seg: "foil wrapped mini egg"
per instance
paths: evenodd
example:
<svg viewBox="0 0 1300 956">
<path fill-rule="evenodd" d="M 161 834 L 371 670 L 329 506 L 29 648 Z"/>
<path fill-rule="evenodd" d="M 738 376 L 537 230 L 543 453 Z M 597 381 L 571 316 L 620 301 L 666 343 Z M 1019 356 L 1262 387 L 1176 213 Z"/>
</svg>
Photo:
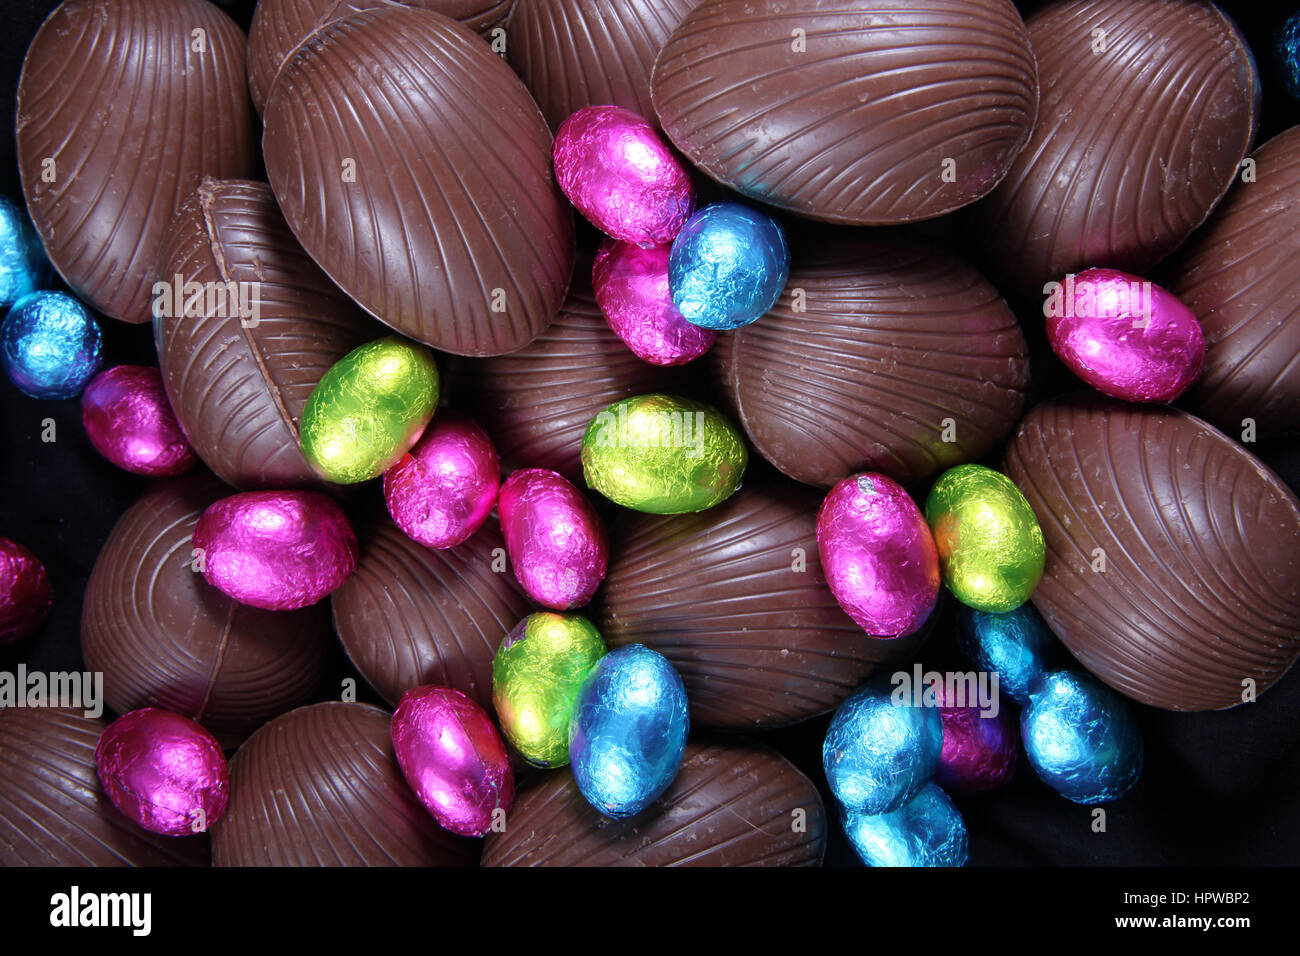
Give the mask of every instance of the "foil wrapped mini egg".
<svg viewBox="0 0 1300 956">
<path fill-rule="evenodd" d="M 682 762 L 689 730 L 688 702 L 682 679 L 665 657 L 639 643 L 612 650 L 592 667 L 582 685 L 570 727 L 569 755 L 574 777 L 582 795 L 600 813 L 615 818 L 635 815 L 645 809 L 671 785 Z"/>
<path fill-rule="evenodd" d="M 691 362 L 706 353 L 715 342 L 717 333 L 686 321 L 672 300 L 668 273 L 669 247 L 665 245 L 643 248 L 629 242 L 606 239 L 595 257 L 592 282 L 595 298 L 611 330 L 643 361 L 660 366 L 673 366 Z"/>
<path fill-rule="evenodd" d="M 489 833 L 499 815 L 508 814 L 514 802 L 514 779 L 506 747 L 486 711 L 461 692 L 450 688 L 427 685 L 406 690 L 392 718 L 391 733 L 395 753 L 404 777 L 423 804 L 444 828 L 461 836 L 476 837 Z"/>
<path fill-rule="evenodd" d="M 117 466 L 132 473 L 150 476 L 169 476 L 181 474 L 193 467 L 197 459 L 168 401 L 159 369 L 143 366 L 120 365 L 99 373 L 90 381 L 81 397 L 82 421 L 88 438 L 99 453 Z"/>
<path fill-rule="evenodd" d="M 40 289 L 50 276 L 50 265 L 35 230 L 23 209 L 5 197 L 0 197 L 0 308 L 7 309 L 20 299 Z"/>
<path fill-rule="evenodd" d="M 15 386 L 31 397 L 41 399 L 64 399 L 76 396 L 101 366 L 102 335 L 98 324 L 78 300 L 64 293 L 41 291 L 28 295 L 16 302 L 0 325 L 0 363 Z"/>
<path fill-rule="evenodd" d="M 581 457 L 586 483 L 616 503 L 638 511 L 660 514 L 678 514 L 702 511 L 728 499 L 740 485 L 749 458 L 739 430 L 712 406 L 690 399 L 661 394 L 648 394 L 617 401 L 598 413 L 588 425 L 582 441 Z"/>
<path fill-rule="evenodd" d="M 871 814 L 886 813 L 900 808 L 923 788 L 938 766 L 943 744 L 942 720 L 936 707 L 916 706 L 909 700 L 896 700 L 889 675 L 878 675 L 843 702 L 832 719 L 823 744 L 823 766 L 832 793 L 847 810 Z"/>
<path fill-rule="evenodd" d="M 577 488 L 556 472 L 536 467 L 515 472 L 501 485 L 497 507 L 506 550 L 518 582 L 535 602 L 557 611 L 584 606 L 597 590 L 608 569 L 609 545 L 604 525 L 591 503 Z"/>
<path fill-rule="evenodd" d="M 1095 268 L 1067 277 L 1062 283 L 1050 283 L 1045 308 L 1047 338 L 1058 357 L 1083 381 L 1107 395 L 1133 402 L 1168 402 L 1177 398 L 1193 384 L 1205 366 L 1206 342 L 1198 317 L 1172 293 L 1138 276 L 1116 270 Z"/>
<path fill-rule="evenodd" d="M 1047 670 L 1059 653 L 1058 641 L 1032 603 L 1026 602 L 1019 607 L 1002 613 L 979 611 L 962 606 L 958 620 L 958 643 L 964 653 L 981 670 L 999 674 L 999 690 L 1022 705 L 1028 701 L 1029 688 L 1033 681 Z"/>
<path fill-rule="evenodd" d="M 463 543 L 482 525 L 495 504 L 500 483 L 500 463 L 495 447 L 486 432 L 468 416 L 444 408 L 412 448 L 384 474 L 383 487 L 387 507 L 396 524 L 413 540 L 429 548 L 446 549 Z"/>
<path fill-rule="evenodd" d="M 42 562 L 26 547 L 8 538 L 0 537 L 0 646 L 20 641 L 35 633 L 49 613 L 52 603 L 51 585 Z"/>
<path fill-rule="evenodd" d="M 607 652 L 601 634 L 584 616 L 536 611 L 524 619 L 505 637 L 492 662 L 493 703 L 504 735 L 528 762 L 541 768 L 561 767 L 569 762 L 569 728 L 582 684 L 593 665 Z"/>
<path fill-rule="evenodd" d="M 570 115 L 557 129 L 552 150 L 557 183 L 572 203 L 589 221 L 608 236 L 645 246 L 672 242 L 695 208 L 695 193 L 690 174 L 654 126 L 636 113 L 616 105 L 587 106 Z"/>
<path fill-rule="evenodd" d="M 150 832 L 171 836 L 186 836 L 206 831 L 224 814 L 230 794 L 229 770 L 223 751 L 214 737 L 196 721 L 163 709 L 149 707 L 129 712 L 111 723 L 101 736 L 95 752 L 96 771 L 105 793 L 123 814 Z"/>
<path fill-rule="evenodd" d="M 1119 799 L 1137 783 L 1143 766 L 1143 742 L 1128 702 L 1090 676 L 1070 671 L 1053 671 L 1038 677 L 1031 686 L 1029 702 L 1020 714 L 1021 730 L 1027 757 L 1041 779 L 1064 797 L 1081 804 L 1096 804 Z"/>
<path fill-rule="evenodd" d="M 236 494 L 214 502 L 200 516 L 193 531 L 194 560 L 208 582 L 238 602 L 270 610 L 290 610 L 315 604 L 341 585 L 355 571 L 358 555 L 356 538 L 342 510 L 332 499 L 321 493 L 301 491 L 276 492 L 260 491 Z"/>
<path fill-rule="evenodd" d="M 933 780 L 948 792 L 971 795 L 988 792 L 1007 784 L 1014 775 L 1017 759 L 1018 733 L 1016 719 L 1002 704 L 996 693 L 986 706 L 955 698 L 950 689 L 937 687 L 936 698 L 943 728 L 943 746 Z"/>
<path fill-rule="evenodd" d="M 940 581 L 938 557 L 929 528 L 912 498 L 898 483 L 881 474 L 865 473 L 844 478 L 834 486 L 823 501 L 817 519 L 818 548 L 828 584 L 838 603 L 867 633 L 877 637 L 894 638 L 914 633 L 922 627 L 937 603 Z"/>
<path fill-rule="evenodd" d="M 1045 541 L 1034 511 L 1009 477 L 981 465 L 964 464 L 945 471 L 932 488 L 925 505 L 925 514 L 937 547 L 943 581 L 959 601 L 976 610 L 1005 613 L 1018 607 L 1030 597 L 1043 574 L 1046 551 Z"/>
<path fill-rule="evenodd" d="M 730 330 L 752 323 L 775 305 L 788 279 L 790 255 L 783 231 L 774 219 L 755 209 L 731 201 L 709 205 L 690 218 L 673 243 L 669 259 L 669 273 L 672 298 L 680 313 L 690 322 L 708 329 Z"/>
<path fill-rule="evenodd" d="M 434 414 L 439 394 L 439 377 L 431 349 L 396 336 L 388 336 L 357 347 L 333 365 L 311 393 L 302 413 L 299 432 L 303 456 L 324 479 L 341 484 L 359 483 L 385 473 L 415 444 Z"/>
<path fill-rule="evenodd" d="M 848 810 L 843 813 L 844 828 L 856 852 L 865 864 L 872 867 L 957 867 L 965 865 L 969 855 L 967 830 L 962 816 L 945 792 L 934 783 L 930 783 L 903 806 L 891 812 L 874 815 Z"/>
</svg>

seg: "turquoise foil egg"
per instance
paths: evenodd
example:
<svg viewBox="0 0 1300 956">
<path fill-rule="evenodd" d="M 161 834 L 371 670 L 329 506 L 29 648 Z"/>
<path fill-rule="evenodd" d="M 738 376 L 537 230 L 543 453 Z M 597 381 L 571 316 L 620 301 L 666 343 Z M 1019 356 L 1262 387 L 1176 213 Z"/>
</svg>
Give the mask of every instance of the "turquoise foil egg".
<svg viewBox="0 0 1300 956">
<path fill-rule="evenodd" d="M 852 845 L 864 863 L 872 867 L 961 867 L 968 860 L 968 836 L 963 818 L 948 796 L 938 785 L 930 783 L 901 808 L 891 812 L 874 815 L 844 810 L 843 825 Z"/>
</svg>

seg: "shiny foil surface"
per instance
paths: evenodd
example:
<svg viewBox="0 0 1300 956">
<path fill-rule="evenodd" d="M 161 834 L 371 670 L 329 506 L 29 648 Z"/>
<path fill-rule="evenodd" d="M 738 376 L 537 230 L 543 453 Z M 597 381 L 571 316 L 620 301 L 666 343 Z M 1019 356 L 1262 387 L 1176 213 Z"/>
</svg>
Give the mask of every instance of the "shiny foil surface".
<svg viewBox="0 0 1300 956">
<path fill-rule="evenodd" d="M 1026 602 L 1014 610 L 1000 613 L 979 611 L 964 607 L 959 610 L 958 627 L 958 643 L 964 654 L 982 671 L 999 674 L 999 691 L 1022 705 L 1029 700 L 1029 687 L 1036 678 L 1045 672 L 1059 655 L 1058 641 L 1032 603 Z"/>
<path fill-rule="evenodd" d="M 919 631 L 935 607 L 940 587 L 939 560 L 930 530 L 913 499 L 898 483 L 881 474 L 865 473 L 844 478 L 834 486 L 823 501 L 817 519 L 818 548 L 828 584 L 838 603 L 868 634 L 892 639 Z"/>
<path fill-rule="evenodd" d="M 493 701 L 500 726 L 509 741 L 531 765 L 546 768 L 562 767 L 569 761 L 569 728 L 583 681 L 594 664 L 606 653 L 606 646 L 598 630 L 582 615 L 539 612 L 530 615 L 510 631 L 497 651 L 492 664 Z"/>
<path fill-rule="evenodd" d="M 315 604 L 341 585 L 356 569 L 358 554 L 356 537 L 342 509 L 325 494 L 302 491 L 241 493 L 215 501 L 200 517 L 193 532 L 194 559 L 208 582 L 238 602 L 270 610 L 290 610 Z"/>
<path fill-rule="evenodd" d="M 1133 402 L 1169 402 L 1179 397 L 1192 385 L 1205 367 L 1206 342 L 1197 316 L 1172 293 L 1140 277 L 1112 269 L 1088 269 L 1062 284 L 1062 289 L 1072 289 L 1072 296 L 1062 292 L 1058 306 L 1047 310 L 1046 327 L 1048 339 L 1057 356 L 1083 381 L 1109 396 Z"/>
<path fill-rule="evenodd" d="M 943 729 L 943 746 L 933 780 L 949 792 L 964 795 L 972 795 L 992 791 L 1010 782 L 1016 767 L 1019 735 L 1016 718 L 999 700 L 994 714 L 992 702 L 986 710 L 971 700 L 957 701 L 945 696 L 946 690 L 939 688 L 937 697 Z"/>
<path fill-rule="evenodd" d="M 0 308 L 7 309 L 20 299 L 40 289 L 50 277 L 50 266 L 35 230 L 23 209 L 5 197 L 0 197 Z"/>
<path fill-rule="evenodd" d="M 872 867 L 959 867 L 965 865 L 969 855 L 967 830 L 962 816 L 945 792 L 932 782 L 903 806 L 893 812 L 876 815 L 844 810 L 843 825 L 852 845 L 864 863 Z"/>
<path fill-rule="evenodd" d="M 52 605 L 52 591 L 43 563 L 26 547 L 8 538 L 0 537 L 0 645 L 21 641 L 34 633 L 44 621 Z"/>
<path fill-rule="evenodd" d="M 95 752 L 96 772 L 106 795 L 123 814 L 150 832 L 171 836 L 186 836 L 207 831 L 224 813 L 230 795 L 229 769 L 223 751 L 215 738 L 196 721 L 166 710 L 149 707 L 129 712 L 111 723 L 101 736 Z"/>
<path fill-rule="evenodd" d="M 616 503 L 638 511 L 659 514 L 678 514 L 703 511 L 726 500 L 739 488 L 749 457 L 741 432 L 714 407 L 695 400 L 661 394 L 649 394 L 624 399 L 609 406 L 594 417 L 584 433 L 581 456 L 586 483 Z"/>
<path fill-rule="evenodd" d="M 848 810 L 871 814 L 887 813 L 902 806 L 923 788 L 937 768 L 943 745 L 942 722 L 937 708 L 913 706 L 911 702 L 894 703 L 894 687 L 888 674 L 881 674 L 856 691 L 836 710 L 823 744 L 823 765 L 830 788 L 839 802 Z"/>
<path fill-rule="evenodd" d="M 980 465 L 966 464 L 949 469 L 940 476 L 926 500 L 925 513 L 937 547 L 944 583 L 963 604 L 981 611 L 1002 612 L 1013 610 L 1030 598 L 1043 573 L 1046 551 L 1045 540 L 1033 510 L 1017 487 L 1006 475 Z"/>
<path fill-rule="evenodd" d="M 695 193 L 689 169 L 678 159 L 659 132 L 646 119 L 627 109 L 611 105 L 587 106 L 569 116 L 556 131 L 552 150 L 557 181 L 567 198 L 594 226 L 611 237 L 644 246 L 671 243 L 695 209 Z"/>
<path fill-rule="evenodd" d="M 481 526 L 495 505 L 500 483 L 500 464 L 497 452 L 487 432 L 466 415 L 443 408 L 410 451 L 384 474 L 383 489 L 388 510 L 395 523 L 414 541 L 434 549 L 450 548 L 463 543 Z"/>
<path fill-rule="evenodd" d="M 629 242 L 607 239 L 596 254 L 592 281 L 595 298 L 611 330 L 643 361 L 660 366 L 680 365 L 693 361 L 707 352 L 715 342 L 717 333 L 689 322 L 683 317 L 672 300 L 668 270 L 670 246 L 661 245 L 644 248 Z"/>
<path fill-rule="evenodd" d="M 790 255 L 782 229 L 774 219 L 750 207 L 728 201 L 707 206 L 687 221 L 671 247 L 669 273 L 673 301 L 682 315 L 690 322 L 708 329 L 731 330 L 754 322 L 776 304 L 789 276 Z"/>
<path fill-rule="evenodd" d="M 564 477 L 548 469 L 530 468 L 514 472 L 501 486 L 497 504 L 499 520 L 511 566 L 523 590 L 536 602 L 554 610 L 567 610 L 585 605 L 595 593 L 609 568 L 609 540 L 603 523 L 589 500 Z"/>
<path fill-rule="evenodd" d="M 168 401 L 159 370 L 153 367 L 122 365 L 100 372 L 90 381 L 81 397 L 82 420 L 87 436 L 97 451 L 114 464 L 132 473 L 156 477 L 177 475 L 189 470 L 197 460 Z"/>
<path fill-rule="evenodd" d="M 1038 678 L 1031 687 L 1029 703 L 1021 713 L 1020 722 L 1027 757 L 1040 778 L 1060 794 L 1079 804 L 1099 804 L 1120 798 L 1136 784 L 1142 771 L 1144 750 L 1140 731 L 1127 701 L 1088 675 L 1069 671 L 1053 671 Z"/>
<path fill-rule="evenodd" d="M 308 462 L 327 480 L 341 484 L 361 482 L 382 475 L 414 445 L 434 415 L 439 395 L 439 377 L 431 349 L 393 335 L 359 346 L 332 366 L 311 394 L 300 418 L 301 449 Z"/>
<path fill-rule="evenodd" d="M 600 813 L 614 818 L 631 816 L 644 810 L 672 784 L 682 761 L 689 731 L 688 703 L 682 679 L 665 657 L 639 643 L 612 650 L 593 666 L 583 684 L 570 727 L 569 755 L 575 780 L 584 798 Z"/>
<path fill-rule="evenodd" d="M 422 803 L 445 829 L 465 837 L 483 836 L 491 830 L 497 810 L 508 815 L 514 800 L 514 777 L 505 745 L 487 712 L 461 692 L 450 688 L 427 685 L 409 689 L 402 697 L 392 719 L 391 730 L 395 753 L 403 775 Z"/>
<path fill-rule="evenodd" d="M 30 294 L 17 302 L 0 325 L 0 363 L 13 384 L 27 395 L 39 399 L 64 399 L 76 396 L 101 366 L 102 333 L 96 321 L 79 301 L 65 293 L 41 291 Z"/>
</svg>

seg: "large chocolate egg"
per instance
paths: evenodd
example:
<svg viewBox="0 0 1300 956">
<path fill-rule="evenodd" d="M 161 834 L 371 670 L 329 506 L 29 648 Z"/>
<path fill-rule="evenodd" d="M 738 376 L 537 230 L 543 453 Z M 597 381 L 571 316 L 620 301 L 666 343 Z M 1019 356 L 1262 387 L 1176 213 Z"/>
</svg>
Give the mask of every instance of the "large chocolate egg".
<svg viewBox="0 0 1300 956">
<path fill-rule="evenodd" d="M 262 183 L 205 179 L 185 200 L 170 227 L 161 252 L 154 332 L 165 388 L 175 414 L 199 456 L 222 479 L 239 488 L 286 488 L 320 485 L 321 479 L 303 458 L 299 445 L 299 423 L 309 395 L 326 372 L 343 356 L 377 334 L 378 327 L 330 281 L 300 247 L 284 220 L 269 187 Z"/>
<path fill-rule="evenodd" d="M 1300 294 L 1300 144 L 1300 127 L 1294 127 L 1269 140 L 1252 154 L 1254 167 L 1248 180 L 1237 183 L 1204 228 L 1195 234 L 1175 264 L 1170 289 L 1197 315 L 1207 340 L 1205 373 L 1185 398 L 1188 405 L 1229 434 L 1240 437 L 1251 419 L 1260 437 L 1300 433 Z"/>
<path fill-rule="evenodd" d="M 329 23 L 301 44 L 283 66 L 265 107 L 263 146 L 269 180 L 289 224 L 305 249 L 342 289 L 375 316 L 402 333 L 440 349 L 461 355 L 496 355 L 526 346 L 551 322 L 563 300 L 574 264 L 574 217 L 552 177 L 550 132 L 526 89 L 501 58 L 467 28 L 439 14 L 403 6 L 386 6 Z"/>
<path fill-rule="evenodd" d="M 1176 0 L 1063 0 L 1038 11 L 1026 23 L 1038 66 L 1041 91 L 1038 119 L 1027 147 L 1015 158 L 1005 179 L 975 211 L 972 247 L 981 251 L 994 278 L 1025 295 L 1042 294 L 1044 282 L 1097 265 L 1142 274 L 1182 243 L 1224 196 L 1252 142 L 1258 122 L 1260 82 L 1249 47 L 1232 22 L 1213 3 Z"/>
<path fill-rule="evenodd" d="M 676 28 L 656 60 L 652 83 L 654 104 L 667 135 L 695 164 L 724 185 L 767 204 L 819 220 L 858 225 L 882 225 L 932 218 L 983 197 L 1001 180 L 1029 138 L 1037 110 L 1038 89 L 1034 58 L 1023 23 L 1011 0 L 704 0 Z"/>
<path fill-rule="evenodd" d="M 52 263 L 75 292 L 104 314 L 135 323 L 147 322 L 162 242 L 174 212 L 205 175 L 226 178 L 250 176 L 255 164 L 255 143 L 245 81 L 245 36 L 227 15 L 205 0 L 67 0 L 48 17 L 28 49 L 19 86 L 16 127 L 19 163 L 28 209 Z"/>
<path fill-rule="evenodd" d="M 945 468 L 983 456 L 1010 430 L 1020 413 L 1029 376 L 1026 344 L 1015 317 L 996 289 L 975 270 L 947 252 L 909 240 L 871 240 L 834 234 L 831 242 L 796 260 L 779 302 L 759 321 L 720 338 L 709 356 L 716 384 L 757 451 L 792 478 L 826 487 L 857 471 L 877 471 L 904 483 L 924 480 Z"/>
<path fill-rule="evenodd" d="M 929 631 L 891 641 L 869 638 L 842 610 L 827 587 L 819 555 L 816 524 L 820 495 L 784 479 L 762 476 L 710 511 L 672 517 L 627 513 L 611 528 L 612 556 L 609 573 L 593 607 L 593 620 L 611 648 L 641 642 L 666 655 L 683 677 L 694 723 L 736 730 L 789 724 L 833 709 L 884 662 L 908 659 L 923 642 Z"/>
<path fill-rule="evenodd" d="M 1032 600 L 1051 628 L 1085 668 L 1116 689 L 1142 703 L 1174 710 L 1224 709 L 1254 698 L 1280 679 L 1300 653 L 1300 501 L 1263 463 L 1218 430 L 1181 411 L 1073 396 L 1040 405 L 1027 416 L 1007 452 L 1006 469 L 1038 515 L 1046 542 L 1046 568 Z"/>
<path fill-rule="evenodd" d="M 477 855 L 476 842 L 446 832 L 421 804 L 402 776 L 390 737 L 390 714 L 378 708 L 357 703 L 328 702 L 300 708 L 265 725 L 244 744 L 230 762 L 231 798 L 225 814 L 212 831 L 213 863 L 217 866 L 471 866 Z"/>
<path fill-rule="evenodd" d="M 328 616 L 324 605 L 293 611 L 269 611 L 241 605 L 204 581 L 191 538 L 201 513 L 230 490 L 204 472 L 156 484 L 120 518 L 102 548 L 86 588 L 81 623 L 81 644 L 87 669 L 104 673 L 104 702 L 119 714 L 152 705 L 198 720 L 225 746 L 234 746 L 266 720 L 306 701 L 320 678 L 329 636 Z"/>
<path fill-rule="evenodd" d="M 505 831 L 488 835 L 481 864 L 488 866 L 819 866 L 825 849 L 827 827 L 825 809 L 815 786 L 791 762 L 763 745 L 743 740 L 689 743 L 677 778 L 664 795 L 642 814 L 618 821 L 602 815 L 585 802 L 569 770 L 537 776 L 533 784 L 520 792 Z"/>
</svg>

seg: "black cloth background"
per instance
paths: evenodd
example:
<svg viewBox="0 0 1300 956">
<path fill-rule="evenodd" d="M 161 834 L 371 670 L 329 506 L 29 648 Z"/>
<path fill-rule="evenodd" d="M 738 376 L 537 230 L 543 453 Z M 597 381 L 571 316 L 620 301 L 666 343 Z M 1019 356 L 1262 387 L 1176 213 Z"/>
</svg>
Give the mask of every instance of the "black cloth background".
<svg viewBox="0 0 1300 956">
<path fill-rule="evenodd" d="M 1223 713 L 1179 714 L 1136 707 L 1146 743 L 1146 766 L 1141 782 L 1126 798 L 1108 806 L 1106 832 L 1092 832 L 1092 809 L 1071 804 L 1039 781 L 1022 757 L 1015 780 L 1004 790 L 983 797 L 957 800 L 970 831 L 972 865 L 1193 865 L 1296 864 L 1300 857 L 1300 672 L 1293 672 L 1254 704 Z M 55 593 L 54 612 L 35 639 L 0 652 L 0 669 L 11 670 L 20 660 L 33 670 L 80 670 L 82 665 L 78 641 L 80 599 L 98 551 L 115 521 L 150 483 L 116 469 L 96 453 L 83 435 L 77 401 L 35 401 L 0 379 L 0 533 L 26 545 L 45 561 Z M 15 91 L 25 48 L 56 0 L 1 0 L 4 26 L 0 62 L 0 191 L 20 200 L 12 130 Z M 1300 121 L 1300 105 L 1285 92 L 1271 47 L 1279 25 L 1293 9 L 1288 4 L 1225 1 L 1220 5 L 1237 19 L 1252 46 L 1266 85 L 1259 142 Z M 797 763 L 822 789 L 829 809 L 832 805 L 821 770 L 820 746 L 829 719 L 825 717 L 758 736 Z M 1034 375 L 1029 404 L 1077 385 L 1046 348 L 1037 304 L 1017 305 L 1033 351 Z M 150 329 L 105 319 L 105 367 L 123 363 L 156 364 Z M 951 600 L 923 658 L 926 667 L 967 669 L 954 650 Z M 1300 455 L 1294 441 L 1253 447 L 1294 488 L 1300 487 Z M 857 862 L 837 823 L 832 823 L 828 866 Z M 339 653 L 320 698 L 333 697 L 349 666 Z M 247 29 L 254 3 L 242 0 L 225 7 Z M 942 220 L 923 229 L 942 241 L 958 242 Z M 47 417 L 55 422 L 56 441 L 43 443 L 41 435 Z M 1020 3 L 1026 16 L 1042 3 Z"/>
</svg>

